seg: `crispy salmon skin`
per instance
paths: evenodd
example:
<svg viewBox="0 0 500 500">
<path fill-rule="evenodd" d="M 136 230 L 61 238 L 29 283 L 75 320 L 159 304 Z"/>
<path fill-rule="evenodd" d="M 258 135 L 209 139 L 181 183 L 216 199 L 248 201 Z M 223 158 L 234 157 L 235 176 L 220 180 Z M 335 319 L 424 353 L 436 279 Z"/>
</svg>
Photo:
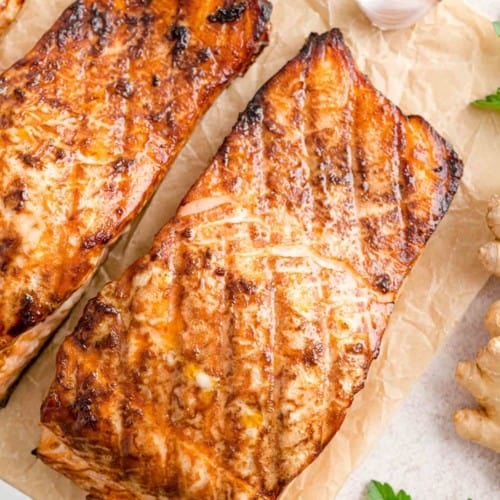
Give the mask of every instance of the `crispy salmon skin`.
<svg viewBox="0 0 500 500">
<path fill-rule="evenodd" d="M 257 93 L 212 162 L 187 195 L 173 219 L 160 231 L 149 254 L 138 260 L 118 281 L 109 284 L 88 305 L 74 333 L 65 340 L 57 356 L 57 373 L 41 411 L 43 431 L 37 454 L 49 465 L 69 477 L 96 498 L 272 499 L 320 453 L 340 426 L 356 392 L 362 388 L 371 362 L 376 355 L 401 284 L 447 209 L 458 187 L 463 165 L 448 143 L 420 117 L 408 117 L 377 91 L 357 69 L 338 29 L 322 35 L 312 35 L 303 50 Z"/>
<path fill-rule="evenodd" d="M 0 399 L 5 398 L 16 379 L 70 309 L 103 258 L 107 249 L 141 210 L 165 175 L 201 115 L 233 77 L 244 72 L 267 42 L 270 5 L 266 0 L 244 0 L 231 9 L 225 0 L 80 0 L 71 5 L 31 52 L 0 76 Z"/>
</svg>

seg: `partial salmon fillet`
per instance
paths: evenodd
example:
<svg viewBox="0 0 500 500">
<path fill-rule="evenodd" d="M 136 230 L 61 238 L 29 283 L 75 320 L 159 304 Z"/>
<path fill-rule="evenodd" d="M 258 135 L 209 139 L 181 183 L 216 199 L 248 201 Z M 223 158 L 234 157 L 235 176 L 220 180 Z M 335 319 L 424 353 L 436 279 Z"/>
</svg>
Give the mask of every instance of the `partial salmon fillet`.
<svg viewBox="0 0 500 500">
<path fill-rule="evenodd" d="M 234 76 L 244 72 L 267 42 L 270 5 L 266 0 L 247 0 L 229 8 L 224 0 L 79 0 L 70 6 L 33 50 L 0 77 L 0 400 L 7 397 L 14 382 L 76 302 L 110 246 L 149 200 L 203 113 Z"/>
<path fill-rule="evenodd" d="M 0 35 L 9 27 L 16 18 L 25 1 L 26 0 L 0 0 Z"/>
<path fill-rule="evenodd" d="M 406 115 L 377 91 L 357 69 L 338 29 L 322 35 L 313 35 L 299 54 L 257 93 L 212 162 L 183 201 L 174 218 L 158 234 L 150 253 L 137 261 L 118 281 L 110 283 L 88 305 L 75 331 L 64 342 L 57 356 L 57 373 L 41 411 L 43 432 L 37 455 L 50 466 L 74 480 L 94 498 L 274 499 L 322 450 L 338 430 L 356 392 L 362 388 L 371 362 L 375 357 L 401 285 L 450 204 L 462 173 L 462 163 L 449 144 L 421 117 Z"/>
</svg>

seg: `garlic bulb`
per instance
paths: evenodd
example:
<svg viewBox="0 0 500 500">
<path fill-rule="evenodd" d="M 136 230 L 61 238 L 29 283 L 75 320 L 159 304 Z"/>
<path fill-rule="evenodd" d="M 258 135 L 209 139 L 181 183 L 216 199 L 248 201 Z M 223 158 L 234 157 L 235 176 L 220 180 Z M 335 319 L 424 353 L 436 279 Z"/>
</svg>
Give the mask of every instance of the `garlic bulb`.
<svg viewBox="0 0 500 500">
<path fill-rule="evenodd" d="M 405 28 L 414 24 L 430 10 L 434 6 L 438 3 L 439 0 L 356 0 L 360 7 L 373 24 L 383 30 L 393 30 Z"/>
</svg>

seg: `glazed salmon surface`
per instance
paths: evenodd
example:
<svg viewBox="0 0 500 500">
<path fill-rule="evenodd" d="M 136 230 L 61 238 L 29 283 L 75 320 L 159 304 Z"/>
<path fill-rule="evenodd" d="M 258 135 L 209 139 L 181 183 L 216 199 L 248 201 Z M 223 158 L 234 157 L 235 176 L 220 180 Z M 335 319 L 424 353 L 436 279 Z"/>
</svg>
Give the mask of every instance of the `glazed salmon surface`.
<svg viewBox="0 0 500 500">
<path fill-rule="evenodd" d="M 148 201 L 204 111 L 234 76 L 243 73 L 266 44 L 270 5 L 264 0 L 245 0 L 238 9 L 227 9 L 225 0 L 79 0 L 70 6 L 33 50 L 0 77 L 0 400 L 8 395 L 9 389 L 27 364 L 38 352 L 51 333 L 68 313 L 111 245 Z"/>
<path fill-rule="evenodd" d="M 74 333 L 65 340 L 57 356 L 57 374 L 41 410 L 43 433 L 37 454 L 49 465 L 69 477 L 97 498 L 275 499 L 287 483 L 312 462 L 338 430 L 356 392 L 360 390 L 379 346 L 401 284 L 447 209 L 458 186 L 463 166 L 451 147 L 421 117 L 408 117 L 378 92 L 357 69 L 338 29 L 323 35 L 313 35 L 299 54 L 258 92 L 211 163 L 183 201 L 174 218 L 158 234 L 151 252 L 136 262 L 118 281 L 109 284 L 88 305 Z"/>
</svg>

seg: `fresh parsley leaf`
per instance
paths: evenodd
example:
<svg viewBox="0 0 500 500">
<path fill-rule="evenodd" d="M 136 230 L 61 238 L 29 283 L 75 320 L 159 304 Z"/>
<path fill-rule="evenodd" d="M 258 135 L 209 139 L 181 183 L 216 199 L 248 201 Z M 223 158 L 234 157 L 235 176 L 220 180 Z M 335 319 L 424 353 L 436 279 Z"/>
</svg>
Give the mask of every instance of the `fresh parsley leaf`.
<svg viewBox="0 0 500 500">
<path fill-rule="evenodd" d="M 500 37 L 500 21 L 497 21 L 493 22 L 493 25 L 496 35 Z"/>
<path fill-rule="evenodd" d="M 369 484 L 368 489 L 368 500 L 384 500 L 394 498 L 394 492 L 390 486 L 387 483 L 383 484 L 377 481 L 372 480 Z"/>
<path fill-rule="evenodd" d="M 401 490 L 396 494 L 393 489 L 389 484 L 376 481 L 372 480 L 369 484 L 368 489 L 368 500 L 412 500 L 411 497 L 405 491 Z"/>
<path fill-rule="evenodd" d="M 500 111 L 500 87 L 495 94 L 488 95 L 483 99 L 477 100 L 472 102 L 472 105 L 478 108 L 483 109 L 487 109 Z"/>
<path fill-rule="evenodd" d="M 397 499 L 398 500 L 412 500 L 410 495 L 408 495 L 405 491 L 401 490 L 398 492 Z"/>
</svg>

